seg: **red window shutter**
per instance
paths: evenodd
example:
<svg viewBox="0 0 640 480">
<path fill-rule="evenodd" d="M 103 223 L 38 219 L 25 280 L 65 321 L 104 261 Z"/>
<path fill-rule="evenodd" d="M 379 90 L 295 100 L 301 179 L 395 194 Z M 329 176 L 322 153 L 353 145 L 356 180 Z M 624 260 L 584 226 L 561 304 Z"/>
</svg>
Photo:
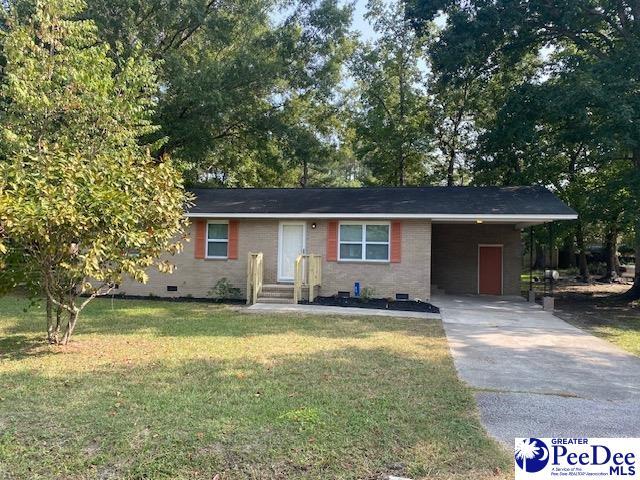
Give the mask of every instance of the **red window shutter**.
<svg viewBox="0 0 640 480">
<path fill-rule="evenodd" d="M 338 221 L 329 221 L 327 225 L 327 239 L 326 256 L 326 260 L 334 262 L 337 261 L 338 235 Z"/>
<path fill-rule="evenodd" d="M 228 226 L 228 259 L 234 260 L 238 258 L 238 240 L 239 222 L 236 220 L 230 220 Z"/>
<path fill-rule="evenodd" d="M 195 230 L 195 236 L 194 255 L 196 259 L 205 259 L 206 233 L 206 220 L 195 220 L 194 224 Z"/>
<path fill-rule="evenodd" d="M 401 263 L 401 251 L 402 229 L 402 225 L 400 221 L 392 221 L 391 224 L 390 256 L 390 263 Z"/>
</svg>

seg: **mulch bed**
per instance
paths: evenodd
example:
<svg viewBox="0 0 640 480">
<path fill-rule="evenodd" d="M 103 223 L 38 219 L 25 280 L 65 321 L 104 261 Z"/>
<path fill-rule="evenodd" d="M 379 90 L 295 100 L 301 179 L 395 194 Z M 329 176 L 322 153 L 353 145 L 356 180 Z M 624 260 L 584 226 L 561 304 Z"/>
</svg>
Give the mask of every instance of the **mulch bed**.
<svg viewBox="0 0 640 480">
<path fill-rule="evenodd" d="M 246 299 L 226 298 L 197 297 L 187 296 L 180 296 L 174 297 L 150 295 L 130 295 L 117 293 L 113 294 L 101 295 L 96 298 L 101 298 L 125 300 L 137 300 L 160 301 L 164 301 L 180 303 L 210 303 L 221 304 L 242 305 L 246 303 Z"/>
<path fill-rule="evenodd" d="M 436 313 L 440 312 L 439 308 L 427 302 L 412 300 L 401 300 L 397 301 L 381 298 L 370 298 L 366 299 L 354 297 L 348 297 L 330 296 L 326 297 L 320 296 L 308 304 L 316 305 L 346 307 L 367 308 L 388 310 Z"/>
</svg>

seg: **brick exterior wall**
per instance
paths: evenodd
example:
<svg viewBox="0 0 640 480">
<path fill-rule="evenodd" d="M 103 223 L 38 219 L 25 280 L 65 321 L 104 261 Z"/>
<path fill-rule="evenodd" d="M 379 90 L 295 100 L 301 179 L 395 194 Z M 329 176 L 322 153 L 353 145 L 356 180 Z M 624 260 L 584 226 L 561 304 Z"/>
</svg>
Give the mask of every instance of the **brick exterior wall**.
<svg viewBox="0 0 640 480">
<path fill-rule="evenodd" d="M 432 224 L 432 284 L 450 294 L 478 294 L 478 244 L 503 244 L 503 295 L 520 295 L 521 255 L 521 232 L 515 229 L 515 225 L 465 224 Z"/>
<path fill-rule="evenodd" d="M 150 295 L 170 297 L 182 296 L 205 297 L 220 278 L 225 277 L 246 296 L 247 252 L 264 252 L 264 283 L 277 283 L 277 261 L 279 220 L 239 220 L 238 260 L 203 260 L 194 258 L 194 231 L 190 232 L 191 242 L 184 243 L 184 252 L 168 259 L 176 266 L 174 274 L 163 274 L 154 269 L 149 270 L 149 280 L 147 284 L 140 284 L 129 280 L 120 285 L 118 292 L 130 295 Z M 411 298 L 430 299 L 431 252 L 431 224 L 424 220 L 402 220 L 401 256 L 401 263 L 333 262 L 323 261 L 321 295 L 331 295 L 341 291 L 353 291 L 354 282 L 359 281 L 362 287 L 372 288 L 376 297 L 395 297 L 395 293 L 407 293 Z M 308 253 L 326 255 L 327 221 L 310 219 L 306 222 L 306 249 Z M 167 292 L 168 285 L 177 287 L 177 292 Z M 316 229 L 310 228 L 315 221 Z"/>
<path fill-rule="evenodd" d="M 431 224 L 424 220 L 402 220 L 401 263 L 349 262 L 323 262 L 321 295 L 332 295 L 340 291 L 348 291 L 352 292 L 356 281 L 360 282 L 362 288 L 373 288 L 375 297 L 390 297 L 395 298 L 395 293 L 408 293 L 410 298 L 417 298 L 425 300 L 430 298 L 430 262 Z M 313 221 L 308 221 L 307 249 L 309 253 L 321 252 L 324 257 L 326 247 L 326 239 L 327 221 L 316 221 L 316 229 L 309 228 Z"/>
</svg>

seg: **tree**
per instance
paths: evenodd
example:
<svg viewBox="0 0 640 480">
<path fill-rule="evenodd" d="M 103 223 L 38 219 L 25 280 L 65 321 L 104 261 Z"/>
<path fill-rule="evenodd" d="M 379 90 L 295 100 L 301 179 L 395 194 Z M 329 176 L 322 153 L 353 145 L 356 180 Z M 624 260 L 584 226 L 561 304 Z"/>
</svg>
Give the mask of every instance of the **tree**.
<svg viewBox="0 0 640 480">
<path fill-rule="evenodd" d="M 470 79 L 465 79 L 460 87 L 434 78 L 429 87 L 430 101 L 429 110 L 435 142 L 443 160 L 444 173 L 436 173 L 436 179 L 445 178 L 447 186 L 453 186 L 457 183 L 463 184 L 467 156 L 475 149 L 475 142 L 477 135 L 473 120 L 474 105 L 476 101 L 475 94 L 480 91 L 475 88 L 474 81 Z"/>
<path fill-rule="evenodd" d="M 606 255 L 606 271 L 602 280 L 612 281 L 620 274 L 620 266 L 618 256 L 618 248 L 619 238 L 622 234 L 632 231 L 632 213 L 625 208 L 633 202 L 629 197 L 631 192 L 627 189 L 625 177 L 631 173 L 627 160 L 617 158 L 610 161 L 597 170 L 597 174 L 592 175 L 592 180 L 589 195 L 593 209 L 590 216 L 600 221 L 604 232 L 604 243 Z"/>
<path fill-rule="evenodd" d="M 372 45 L 363 45 L 352 67 L 357 84 L 358 108 L 354 116 L 356 135 L 356 154 L 371 172 L 372 178 L 368 181 L 378 184 L 399 186 L 424 183 L 430 163 L 427 106 L 425 95 L 423 73 L 419 65 L 422 58 L 422 43 L 405 18 L 404 5 L 401 1 L 388 6 L 379 0 L 371 0 L 368 5 L 368 18 L 372 20 L 373 26 L 379 37 Z"/>
<path fill-rule="evenodd" d="M 580 276 L 585 282 L 588 278 L 585 239 L 585 226 L 594 225 L 603 220 L 604 205 L 593 195 L 595 179 L 605 175 L 606 160 L 616 153 L 606 144 L 599 140 L 599 118 L 593 115 L 593 87 L 588 82 L 584 83 L 579 79 L 573 79 L 551 77 L 546 82 L 540 83 L 525 81 L 511 88 L 502 104 L 497 110 L 488 130 L 480 135 L 479 146 L 480 157 L 475 164 L 475 181 L 479 183 L 522 184 L 538 184 L 550 186 L 579 213 L 580 217 L 574 224 L 573 229 L 565 229 L 565 235 L 571 235 L 578 244 Z"/>
<path fill-rule="evenodd" d="M 593 140 L 608 147 L 609 142 L 615 142 L 615 149 L 629 166 L 624 188 L 631 192 L 626 210 L 635 212 L 636 249 L 640 252 L 640 122 L 640 38 L 639 32 L 640 8 L 635 0 L 621 0 L 614 2 L 602 0 L 581 0 L 561 3 L 542 0 L 500 0 L 489 2 L 469 2 L 462 0 L 408 0 L 408 15 L 419 29 L 438 15 L 444 15 L 448 22 L 438 41 L 438 50 L 443 51 L 454 49 L 456 54 L 447 56 L 448 62 L 440 63 L 440 68 L 449 75 L 456 75 L 470 63 L 485 63 L 486 75 L 490 76 L 520 63 L 533 55 L 543 59 L 538 74 L 527 81 L 533 85 L 546 83 L 547 78 L 588 81 L 592 88 L 591 97 L 584 105 L 598 123 L 588 131 L 599 135 Z M 635 282 L 629 293 L 631 297 L 640 297 L 640 255 L 636 255 L 637 268 Z M 605 156 L 604 161 L 614 160 Z"/>
<path fill-rule="evenodd" d="M 128 51 L 137 47 L 152 58 L 162 60 L 158 72 L 161 87 L 155 120 L 160 127 L 152 139 L 167 137 L 166 141 L 155 155 L 169 153 L 183 166 L 186 182 L 233 186 L 286 186 L 306 184 L 315 165 L 322 166 L 325 151 L 334 151 L 334 145 L 323 131 L 329 123 L 316 110 L 327 112 L 337 105 L 334 95 L 340 81 L 344 59 L 350 54 L 352 40 L 349 31 L 352 7 L 339 5 L 338 0 L 304 0 L 293 2 L 276 0 L 89 0 L 88 16 L 98 23 L 101 37 L 114 48 L 120 43 Z"/>
<path fill-rule="evenodd" d="M 2 47 L 6 63 L 0 97 L 3 112 L 0 118 L 3 140 L 0 152 L 0 221 L 10 253 L 18 254 L 22 263 L 38 273 L 38 286 L 43 290 L 49 305 L 58 307 L 67 315 L 63 326 L 56 323 L 47 307 L 49 341 L 67 344 L 83 308 L 96 296 L 109 290 L 126 275 L 142 282 L 146 281 L 146 269 L 154 265 L 164 272 L 172 269 L 167 260 L 157 260 L 161 254 L 178 252 L 181 244 L 174 240 L 183 231 L 185 195 L 179 173 L 168 158 L 154 159 L 149 152 L 151 145 L 139 144 L 140 138 L 152 134 L 156 129 L 149 121 L 157 93 L 154 65 L 148 58 L 134 51 L 125 58 L 100 41 L 93 21 L 78 19 L 84 5 L 80 0 L 38 0 L 30 17 L 8 16 Z"/>
<path fill-rule="evenodd" d="M 464 44 L 454 41 L 443 47 L 441 41 L 442 28 L 436 21 L 421 24 L 419 32 L 427 41 L 428 64 L 429 70 L 427 87 L 430 103 L 431 126 L 440 155 L 440 172 L 436 172 L 436 179 L 440 181 L 444 180 L 448 186 L 452 186 L 457 182 L 461 184 L 466 180 L 472 180 L 472 174 L 469 170 L 473 158 L 477 153 L 477 138 L 482 129 L 482 119 L 491 113 L 492 105 L 489 99 L 493 98 L 500 89 L 514 73 L 503 74 L 498 82 L 489 83 L 486 73 L 486 62 L 479 61 L 478 57 L 467 57 L 463 60 L 459 59 L 460 49 Z M 453 72 L 449 67 L 453 63 L 459 67 Z"/>
<path fill-rule="evenodd" d="M 351 34 L 347 29 L 351 16 L 351 7 L 338 8 L 336 1 L 319 1 L 306 1 L 298 3 L 293 13 L 286 18 L 281 28 L 285 30 L 290 43 L 284 56 L 292 63 L 277 89 L 278 107 L 261 126 L 269 135 L 267 163 L 278 172 L 280 178 L 299 186 L 335 184 L 335 175 L 340 168 L 339 139 L 343 134 L 344 124 L 343 120 L 344 98 L 339 85 L 343 77 L 343 65 L 354 49 Z"/>
</svg>

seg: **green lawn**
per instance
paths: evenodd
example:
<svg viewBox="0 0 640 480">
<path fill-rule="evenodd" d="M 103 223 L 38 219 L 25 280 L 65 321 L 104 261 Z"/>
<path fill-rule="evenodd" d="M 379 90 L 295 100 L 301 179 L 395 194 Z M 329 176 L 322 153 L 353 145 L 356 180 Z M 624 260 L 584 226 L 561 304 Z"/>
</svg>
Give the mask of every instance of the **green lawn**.
<svg viewBox="0 0 640 480">
<path fill-rule="evenodd" d="M 486 436 L 479 423 L 471 391 L 458 381 L 440 322 L 414 319 L 262 316 L 246 314 L 215 305 L 150 301 L 97 300 L 88 307 L 68 348 L 44 345 L 42 309 L 23 311 L 26 301 L 15 297 L 0 299 L 0 478 L 25 479 L 52 478 L 82 479 L 87 478 L 185 478 L 258 479 L 333 478 L 380 479 L 389 474 L 419 478 L 509 478 L 513 474 L 509 455 Z"/>
</svg>

